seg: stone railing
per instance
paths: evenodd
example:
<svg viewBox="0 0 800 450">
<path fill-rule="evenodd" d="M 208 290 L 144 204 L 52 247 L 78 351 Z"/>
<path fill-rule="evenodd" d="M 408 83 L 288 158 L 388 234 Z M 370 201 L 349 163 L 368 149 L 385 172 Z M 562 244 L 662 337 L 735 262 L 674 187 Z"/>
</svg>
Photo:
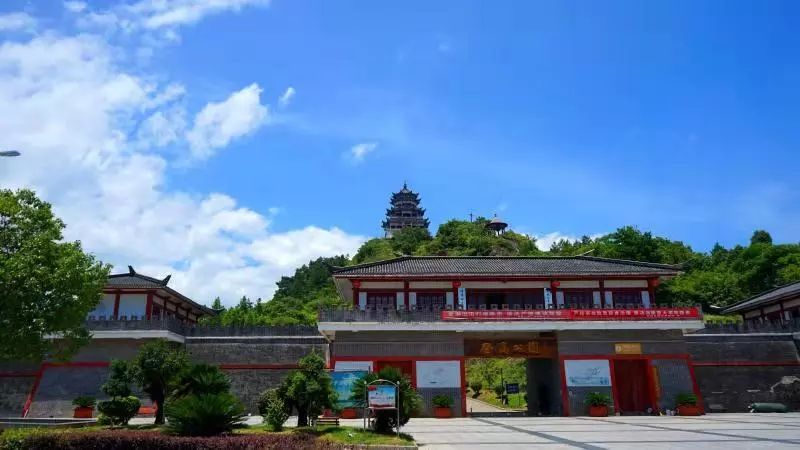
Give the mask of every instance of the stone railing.
<svg viewBox="0 0 800 450">
<path fill-rule="evenodd" d="M 285 337 L 310 336 L 321 337 L 317 327 L 312 325 L 308 326 L 303 325 L 293 326 L 239 326 L 235 325 L 227 326 L 195 325 L 186 327 L 185 332 L 185 337 L 218 337 L 241 336 L 268 337 Z"/>
<path fill-rule="evenodd" d="M 166 330 L 187 337 L 202 337 L 253 336 L 262 337 L 299 336 L 321 336 L 315 325 L 283 326 L 257 326 L 243 325 L 219 326 L 200 324 L 186 324 L 178 320 L 169 318 L 158 318 L 160 319 L 142 320 L 89 320 L 85 322 L 87 329 L 94 332 L 109 331 L 141 331 Z"/>
<path fill-rule="evenodd" d="M 693 331 L 692 334 L 745 334 L 768 333 L 800 333 L 800 319 L 795 319 L 788 321 L 769 321 L 748 323 L 730 324 L 706 324 L 705 328 Z"/>
<path fill-rule="evenodd" d="M 85 322 L 87 329 L 94 332 L 103 331 L 144 331 L 161 330 L 170 331 L 179 334 L 183 334 L 186 326 L 180 321 L 175 319 L 163 318 L 164 319 L 138 320 L 88 320 Z"/>
</svg>

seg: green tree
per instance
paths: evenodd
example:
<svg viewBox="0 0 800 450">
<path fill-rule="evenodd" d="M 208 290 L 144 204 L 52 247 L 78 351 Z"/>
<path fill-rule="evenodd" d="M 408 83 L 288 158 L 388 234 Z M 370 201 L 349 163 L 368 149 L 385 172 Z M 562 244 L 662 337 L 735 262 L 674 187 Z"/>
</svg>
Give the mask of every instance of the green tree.
<svg viewBox="0 0 800 450">
<path fill-rule="evenodd" d="M 310 417 L 315 418 L 327 408 L 334 408 L 337 396 L 333 388 L 331 378 L 325 367 L 325 360 L 315 352 L 300 359 L 299 364 L 299 369 L 290 372 L 278 390 L 279 395 L 283 398 L 288 407 L 297 409 L 298 415 L 298 427 L 308 426 Z"/>
<path fill-rule="evenodd" d="M 220 311 L 221 312 L 225 310 L 225 309 L 221 301 L 220 297 L 216 297 L 213 302 L 211 308 L 216 311 Z"/>
<path fill-rule="evenodd" d="M 215 365 L 205 364 L 193 364 L 180 376 L 180 380 L 177 383 L 177 388 L 173 394 L 174 397 L 181 397 L 187 395 L 193 395 L 216 394 L 230 391 L 231 383 L 229 377 L 221 371 L 219 367 Z"/>
<path fill-rule="evenodd" d="M 399 256 L 388 239 L 376 238 L 367 241 L 362 245 L 354 256 L 352 262 L 354 264 L 360 264 L 390 259 Z"/>
<path fill-rule="evenodd" d="M 53 215 L 51 205 L 38 199 L 32 191 L 23 189 L 18 191 L 0 190 L 0 292 L 2 296 L 0 303 L 0 359 L 15 359 L 38 360 L 47 357 L 62 359 L 67 358 L 89 339 L 89 334 L 83 325 L 86 315 L 99 303 L 110 268 L 82 250 L 80 242 L 63 242 L 64 223 Z M 63 338 L 54 340 L 47 337 L 56 334 Z"/>
<path fill-rule="evenodd" d="M 164 339 L 143 344 L 135 358 L 131 362 L 131 367 L 133 378 L 143 392 L 147 393 L 152 401 L 156 403 L 155 424 L 164 424 L 164 410 L 167 393 L 174 388 L 177 381 L 188 365 L 188 360 L 185 352 L 172 346 Z"/>
<path fill-rule="evenodd" d="M 400 425 L 405 425 L 411 417 L 419 413 L 422 407 L 422 399 L 418 392 L 414 389 L 409 378 L 398 369 L 388 365 L 376 373 L 369 373 L 355 383 L 352 390 L 352 399 L 358 407 L 364 408 L 368 383 L 381 379 L 388 380 L 399 384 L 398 406 L 400 414 Z M 375 414 L 374 429 L 379 432 L 390 432 L 398 426 L 395 410 L 377 410 Z"/>
<path fill-rule="evenodd" d="M 767 231 L 763 230 L 756 230 L 753 234 L 751 238 L 751 245 L 756 244 L 767 244 L 772 245 L 773 241 L 771 235 Z"/>
<path fill-rule="evenodd" d="M 422 244 L 431 240 L 432 238 L 427 228 L 408 227 L 402 229 L 392 235 L 394 236 L 388 240 L 394 252 L 404 255 L 411 255 L 417 252 L 417 250 Z"/>
</svg>

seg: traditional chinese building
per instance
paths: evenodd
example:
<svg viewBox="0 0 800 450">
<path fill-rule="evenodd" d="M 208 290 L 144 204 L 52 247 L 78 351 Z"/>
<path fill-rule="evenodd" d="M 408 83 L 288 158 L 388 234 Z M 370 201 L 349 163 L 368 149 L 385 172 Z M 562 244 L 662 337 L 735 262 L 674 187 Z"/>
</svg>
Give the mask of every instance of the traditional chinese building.
<svg viewBox="0 0 800 450">
<path fill-rule="evenodd" d="M 184 323 L 195 323 L 203 316 L 216 314 L 213 310 L 196 302 L 190 298 L 168 286 L 170 276 L 160 279 L 137 273 L 132 266 L 128 266 L 128 272 L 110 275 L 103 291 L 103 298 L 97 306 L 87 317 L 91 321 L 120 320 L 124 321 L 128 320 L 175 319 Z"/>
<path fill-rule="evenodd" d="M 429 224 L 429 220 L 424 217 L 426 211 L 419 206 L 421 201 L 418 194 L 408 189 L 407 185 L 405 182 L 402 189 L 398 193 L 393 193 L 390 201 L 391 207 L 387 209 L 386 218 L 382 223 L 382 228 L 384 229 L 386 237 L 390 237 L 396 232 L 407 227 L 428 228 Z"/>
<path fill-rule="evenodd" d="M 800 321 L 800 281 L 774 288 L 742 301 L 723 310 L 723 314 L 740 314 L 746 323 L 751 324 L 758 322 L 776 322 L 785 323 L 795 321 Z"/>
<path fill-rule="evenodd" d="M 585 395 L 589 392 L 606 392 L 613 400 L 615 410 L 629 415 L 674 408 L 675 396 L 681 392 L 699 393 L 682 331 L 703 328 L 699 307 L 658 307 L 654 291 L 660 282 L 680 274 L 675 266 L 590 257 L 404 257 L 338 269 L 333 276 L 338 291 L 355 309 L 322 311 L 318 328 L 329 339 L 331 366 L 336 370 L 377 370 L 392 365 L 407 374 L 430 408 L 433 396 L 444 393 L 456 399 L 456 413 L 466 415 L 465 359 L 518 357 L 527 359 L 528 414 L 536 415 L 586 415 Z"/>
</svg>

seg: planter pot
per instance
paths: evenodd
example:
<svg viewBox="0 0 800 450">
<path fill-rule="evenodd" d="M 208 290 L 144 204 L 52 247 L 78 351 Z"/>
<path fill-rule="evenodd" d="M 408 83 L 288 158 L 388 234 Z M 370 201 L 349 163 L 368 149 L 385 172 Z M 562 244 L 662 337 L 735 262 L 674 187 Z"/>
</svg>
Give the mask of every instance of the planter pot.
<svg viewBox="0 0 800 450">
<path fill-rule="evenodd" d="M 439 418 L 451 418 L 452 416 L 452 412 L 451 408 L 447 407 L 434 407 L 434 417 Z"/>
<path fill-rule="evenodd" d="M 94 407 L 77 407 L 74 409 L 74 413 L 73 418 L 92 418 L 93 412 Z"/>
<path fill-rule="evenodd" d="M 343 419 L 356 419 L 358 415 L 356 409 L 352 408 L 343 408 L 341 412 L 341 416 L 339 416 Z"/>
<path fill-rule="evenodd" d="M 608 415 L 608 407 L 606 406 L 590 406 L 589 409 L 589 415 L 592 417 L 607 417 Z"/>
<path fill-rule="evenodd" d="M 700 416 L 703 412 L 700 406 L 694 405 L 681 405 L 677 407 L 678 415 L 683 416 Z"/>
</svg>

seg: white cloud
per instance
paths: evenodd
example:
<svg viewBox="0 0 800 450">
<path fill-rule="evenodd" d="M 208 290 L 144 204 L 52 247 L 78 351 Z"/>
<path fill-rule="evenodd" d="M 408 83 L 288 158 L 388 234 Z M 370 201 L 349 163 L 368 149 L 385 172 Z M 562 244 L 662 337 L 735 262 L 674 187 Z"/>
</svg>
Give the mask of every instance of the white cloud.
<svg viewBox="0 0 800 450">
<path fill-rule="evenodd" d="M 75 13 L 79 13 L 83 11 L 87 8 L 87 3 L 83 1 L 72 0 L 63 2 L 64 8 L 71 12 Z"/>
<path fill-rule="evenodd" d="M 0 14 L 0 31 L 32 31 L 36 28 L 37 20 L 28 14 L 23 12 L 13 12 L 15 13 Z"/>
<path fill-rule="evenodd" d="M 545 251 L 549 251 L 553 244 L 562 240 L 566 240 L 571 242 L 575 242 L 581 240 L 581 237 L 572 235 L 564 234 L 557 232 L 553 232 L 539 235 L 537 234 L 532 235 L 536 238 L 536 245 L 539 250 Z M 595 234 L 589 236 L 593 239 L 603 236 L 606 233 L 601 233 Z"/>
<path fill-rule="evenodd" d="M 143 26 L 150 29 L 179 26 L 195 23 L 208 15 L 229 11 L 237 12 L 247 6 L 265 6 L 269 4 L 269 0 L 172 0 L 168 1 L 160 0 L 142 0 L 126 7 L 126 9 L 140 19 Z"/>
<path fill-rule="evenodd" d="M 349 158 L 354 164 L 358 164 L 362 162 L 368 153 L 372 152 L 377 148 L 378 144 L 374 142 L 369 142 L 365 143 L 362 143 L 355 145 L 351 148 L 347 154 Z"/>
<path fill-rule="evenodd" d="M 262 90 L 257 84 L 253 83 L 239 91 L 232 93 L 225 101 L 217 103 L 208 103 L 195 117 L 192 129 L 188 131 L 187 137 L 193 157 L 197 159 L 204 159 L 212 155 L 215 149 L 226 146 L 233 139 L 252 133 L 265 123 L 268 117 L 268 108 L 260 103 L 260 94 Z"/>
<path fill-rule="evenodd" d="M 278 101 L 281 107 L 287 107 L 290 103 L 295 95 L 296 92 L 294 88 L 290 86 L 286 90 L 280 97 Z"/>
<path fill-rule="evenodd" d="M 0 131 L 4 146 L 21 150 L 23 156 L 0 163 L 0 179 L 7 188 L 30 187 L 54 206 L 54 210 L 67 224 L 66 239 L 82 241 L 84 248 L 122 269 L 130 263 L 143 273 L 161 277 L 173 273 L 171 285 L 204 303 L 219 295 L 230 305 L 241 295 L 269 298 L 279 276 L 292 274 L 294 268 L 312 258 L 353 252 L 364 239 L 335 228 L 325 229 L 311 226 L 280 233 L 270 231 L 273 212 L 262 213 L 244 206 L 231 197 L 221 193 L 188 193 L 169 189 L 170 161 L 157 147 L 184 142 L 183 122 L 185 89 L 180 83 L 160 84 L 151 81 L 164 78 L 159 74 L 142 73 L 140 68 L 127 68 L 130 60 L 122 49 L 110 47 L 105 38 L 85 33 L 75 37 L 46 33 L 23 42 L 6 41 L 0 45 Z M 258 101 L 259 86 L 253 85 L 237 92 L 224 102 L 205 106 L 195 121 L 197 139 L 215 148 L 250 130 L 266 116 L 266 109 Z M 213 125 L 221 130 L 203 130 Z"/>
</svg>

